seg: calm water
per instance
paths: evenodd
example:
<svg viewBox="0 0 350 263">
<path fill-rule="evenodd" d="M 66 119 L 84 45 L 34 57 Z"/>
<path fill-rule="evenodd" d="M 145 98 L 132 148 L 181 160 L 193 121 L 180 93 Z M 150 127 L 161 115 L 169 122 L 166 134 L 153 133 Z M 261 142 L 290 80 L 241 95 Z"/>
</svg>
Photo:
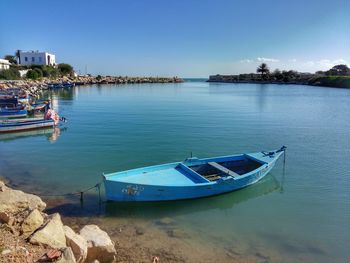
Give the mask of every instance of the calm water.
<svg viewBox="0 0 350 263">
<path fill-rule="evenodd" d="M 213 84 L 201 82 L 189 82 L 181 84 L 150 84 L 115 86 L 111 85 L 77 87 L 69 91 L 59 91 L 49 94 L 53 100 L 55 109 L 69 120 L 60 131 L 53 134 L 51 130 L 21 135 L 1 135 L 0 140 L 0 175 L 8 177 L 14 186 L 41 194 L 60 194 L 85 188 L 100 182 L 102 173 L 186 159 L 192 151 L 196 157 L 203 157 L 275 149 L 283 145 L 288 145 L 285 174 L 281 161 L 266 179 L 256 185 L 237 192 L 217 197 L 182 202 L 136 205 L 104 204 L 96 213 L 97 193 L 92 191 L 86 208 L 80 210 L 63 203 L 60 208 L 68 216 L 82 216 L 79 212 L 95 215 L 108 224 L 122 220 L 147 224 L 163 217 L 171 217 L 183 229 L 192 233 L 199 242 L 205 242 L 218 249 L 238 248 L 238 254 L 255 257 L 256 261 L 287 262 L 350 262 L 350 173 L 350 90 L 287 85 Z"/>
</svg>

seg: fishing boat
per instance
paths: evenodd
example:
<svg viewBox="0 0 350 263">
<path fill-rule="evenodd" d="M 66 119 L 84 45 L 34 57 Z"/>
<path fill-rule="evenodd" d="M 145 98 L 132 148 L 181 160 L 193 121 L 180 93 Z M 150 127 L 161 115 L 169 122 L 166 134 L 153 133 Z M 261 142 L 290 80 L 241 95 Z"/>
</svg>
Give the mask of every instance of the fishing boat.
<svg viewBox="0 0 350 263">
<path fill-rule="evenodd" d="M 4 107 L 6 108 L 0 108 L 0 118 L 15 118 L 26 117 L 28 112 L 27 111 L 26 109 L 21 108 L 21 105 L 18 109 L 18 107 L 10 108 Z"/>
<path fill-rule="evenodd" d="M 14 120 L 8 119 L 4 120 L 0 120 L 0 133 L 18 132 L 22 131 L 26 131 L 36 129 L 53 127 L 56 125 L 55 124 L 54 120 L 50 119 L 40 118 L 26 118 L 24 119 L 18 119 Z"/>
<path fill-rule="evenodd" d="M 49 83 L 48 86 L 49 89 L 55 89 L 66 88 L 70 88 L 75 86 L 75 83 L 67 82 L 64 82 L 60 83 Z"/>
<path fill-rule="evenodd" d="M 257 182 L 265 176 L 274 166 L 276 162 L 285 151 L 286 147 L 284 146 L 277 150 L 268 152 L 263 151 L 255 153 L 243 154 L 201 159 L 195 158 L 189 158 L 182 162 L 178 162 L 135 169 L 107 174 L 103 174 L 106 196 L 107 200 L 116 201 L 165 201 L 198 198 L 222 194 L 243 188 L 253 184 Z"/>
</svg>

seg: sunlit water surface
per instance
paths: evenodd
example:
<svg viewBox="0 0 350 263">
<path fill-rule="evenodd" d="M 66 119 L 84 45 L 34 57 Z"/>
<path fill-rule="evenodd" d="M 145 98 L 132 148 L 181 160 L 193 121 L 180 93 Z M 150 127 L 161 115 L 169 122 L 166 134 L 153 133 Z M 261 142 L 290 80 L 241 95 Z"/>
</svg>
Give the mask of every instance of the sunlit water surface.
<svg viewBox="0 0 350 263">
<path fill-rule="evenodd" d="M 86 86 L 49 93 L 55 109 L 69 121 L 57 131 L 46 130 L 21 134 L 0 135 L 0 175 L 7 177 L 14 187 L 40 194 L 48 200 L 45 196 L 73 192 L 90 187 L 101 181 L 102 173 L 182 160 L 189 156 L 206 157 L 275 149 L 283 145 L 288 145 L 285 172 L 282 160 L 267 177 L 256 185 L 243 190 L 221 196 L 190 201 L 128 205 L 111 203 L 98 204 L 98 194 L 94 189 L 88 193 L 82 209 L 76 197 L 67 197 L 49 208 L 59 211 L 68 218 L 95 217 L 108 227 L 123 221 L 147 225 L 163 218 L 170 218 L 175 221 L 177 226 L 194 235 L 194 239 L 231 254 L 255 256 L 257 262 L 266 261 L 350 262 L 350 173 L 350 90 L 290 85 L 216 84 L 201 82 L 188 82 L 180 84 L 155 84 Z"/>
</svg>

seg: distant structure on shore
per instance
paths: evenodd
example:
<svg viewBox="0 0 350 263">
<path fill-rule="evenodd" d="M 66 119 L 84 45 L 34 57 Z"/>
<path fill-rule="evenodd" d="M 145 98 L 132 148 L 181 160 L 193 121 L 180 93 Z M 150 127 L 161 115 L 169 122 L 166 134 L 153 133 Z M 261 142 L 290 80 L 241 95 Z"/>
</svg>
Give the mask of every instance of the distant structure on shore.
<svg viewBox="0 0 350 263">
<path fill-rule="evenodd" d="M 55 56 L 56 55 L 46 52 L 32 51 L 26 52 L 20 51 L 19 54 L 19 64 L 24 65 L 47 65 L 54 66 L 56 65 Z"/>
<path fill-rule="evenodd" d="M 9 61 L 9 60 L 4 59 L 0 59 L 0 71 L 9 69 L 11 64 Z"/>
</svg>

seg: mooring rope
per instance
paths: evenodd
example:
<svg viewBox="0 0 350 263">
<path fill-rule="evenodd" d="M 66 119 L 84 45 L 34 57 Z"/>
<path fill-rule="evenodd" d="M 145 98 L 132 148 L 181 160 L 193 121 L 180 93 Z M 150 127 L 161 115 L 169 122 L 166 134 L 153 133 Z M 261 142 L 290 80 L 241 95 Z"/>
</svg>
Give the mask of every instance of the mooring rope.
<svg viewBox="0 0 350 263">
<path fill-rule="evenodd" d="M 83 201 L 83 197 L 84 193 L 85 193 L 93 189 L 96 189 L 99 193 L 99 199 L 101 202 L 101 196 L 100 189 L 102 182 L 102 181 L 90 187 L 83 190 L 78 191 L 74 192 L 65 193 L 61 194 L 41 194 L 30 192 L 28 193 L 35 195 L 46 197 L 52 197 L 69 196 L 80 196 L 80 201 Z"/>
</svg>

